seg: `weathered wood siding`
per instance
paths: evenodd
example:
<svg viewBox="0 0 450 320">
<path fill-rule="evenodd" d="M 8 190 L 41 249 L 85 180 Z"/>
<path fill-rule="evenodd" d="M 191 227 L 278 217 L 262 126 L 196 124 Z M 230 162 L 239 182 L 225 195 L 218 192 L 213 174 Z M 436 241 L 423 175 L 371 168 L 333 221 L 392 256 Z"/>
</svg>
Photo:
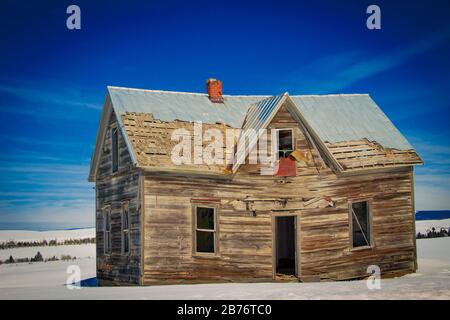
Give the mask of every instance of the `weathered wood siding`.
<svg viewBox="0 0 450 320">
<path fill-rule="evenodd" d="M 298 270 L 301 278 L 322 278 L 341 279 L 365 276 L 367 267 L 373 264 L 379 265 L 382 273 L 414 271 L 415 248 L 413 227 L 414 223 L 412 200 L 412 175 L 410 167 L 382 172 L 342 177 L 338 177 L 324 164 L 313 146 L 309 143 L 299 125 L 283 108 L 271 123 L 270 128 L 294 128 L 295 146 L 306 153 L 307 162 L 297 164 L 297 177 L 287 177 L 265 176 L 260 174 L 260 165 L 243 165 L 233 180 L 218 180 L 188 176 L 162 176 L 147 174 L 144 179 L 144 221 L 143 284 L 197 281 L 253 281 L 273 279 L 273 216 L 283 214 L 297 215 L 298 225 Z M 193 255 L 192 230 L 192 204 L 199 202 L 219 204 L 218 220 L 219 224 L 219 255 L 215 257 L 201 257 Z M 371 201 L 373 249 L 352 250 L 350 245 L 349 202 L 355 199 L 367 199 Z"/>
<path fill-rule="evenodd" d="M 97 267 L 97 276 L 101 284 L 118 283 L 124 283 L 139 284 L 140 280 L 141 260 L 141 234 L 139 189 L 139 173 L 136 169 L 132 169 L 132 163 L 130 155 L 121 133 L 119 133 L 119 170 L 113 174 L 112 172 L 111 128 L 118 123 L 113 112 L 110 120 L 102 151 L 96 185 L 96 193 L 97 201 L 96 205 Z M 130 242 L 130 251 L 127 255 L 122 253 L 122 206 L 124 202 L 128 202 L 130 219 L 129 224 L 131 241 Z M 103 213 L 111 206 L 111 253 L 105 255 L 104 250 Z"/>
</svg>

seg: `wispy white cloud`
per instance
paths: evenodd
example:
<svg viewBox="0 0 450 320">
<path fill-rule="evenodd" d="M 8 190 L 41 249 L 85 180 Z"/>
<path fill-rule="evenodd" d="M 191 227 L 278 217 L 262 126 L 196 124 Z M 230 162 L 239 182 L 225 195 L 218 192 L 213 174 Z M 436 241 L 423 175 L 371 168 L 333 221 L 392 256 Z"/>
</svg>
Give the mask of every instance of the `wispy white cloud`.
<svg viewBox="0 0 450 320">
<path fill-rule="evenodd" d="M 90 226 L 95 226 L 95 205 L 94 201 L 81 203 L 67 203 L 67 201 L 45 205 L 34 205 L 27 207 L 19 207 L 14 214 L 7 214 L 2 216 L 2 223 L 9 224 L 36 224 L 53 226 L 58 225 L 63 228 L 83 227 Z"/>
<path fill-rule="evenodd" d="M 50 91 L 48 88 L 40 88 L 37 86 L 15 86 L 3 83 L 0 83 L 0 92 L 1 92 L 13 95 L 30 102 L 44 103 L 48 104 L 86 108 L 99 110 L 101 109 L 101 105 L 97 103 L 87 102 L 86 99 L 81 92 L 73 91 L 75 90 L 61 92 L 57 87 Z"/>
<path fill-rule="evenodd" d="M 416 184 L 415 189 L 415 194 L 416 210 L 449 210 L 450 206 L 450 194 L 448 189 L 442 187 Z"/>
<path fill-rule="evenodd" d="M 300 69 L 291 81 L 291 87 L 298 88 L 305 92 L 318 93 L 326 93 L 335 92 L 351 85 L 359 81 L 373 76 L 401 65 L 418 56 L 426 52 L 437 48 L 449 42 L 450 36 L 450 27 L 446 27 L 435 32 L 432 36 L 420 39 L 416 42 L 402 46 L 384 54 L 375 56 L 362 52 L 339 53 L 323 57 Z"/>
<path fill-rule="evenodd" d="M 2 217 L 9 214 L 20 218 L 22 213 L 28 213 L 40 211 L 44 212 L 46 208 L 50 208 L 57 205 L 64 207 L 68 210 L 82 206 L 88 207 L 94 203 L 94 197 L 95 193 L 91 184 L 87 182 L 87 176 L 89 167 L 87 164 L 41 163 L 0 162 L 0 210 Z"/>
<path fill-rule="evenodd" d="M 53 146 L 62 147 L 66 148 L 70 146 L 79 146 L 80 142 L 68 140 L 66 139 L 62 141 L 63 140 L 49 140 L 33 137 L 27 136 L 29 137 L 14 135 L 0 135 L 0 140 L 8 141 L 17 143 L 21 144 L 32 145 L 36 145 L 43 146 L 41 145 L 49 146 Z"/>
<path fill-rule="evenodd" d="M 417 210 L 450 210 L 450 148 L 447 141 L 439 136 L 431 135 L 427 137 L 412 137 L 413 144 L 418 152 L 425 161 L 425 165 L 416 167 L 415 174 L 415 201 Z"/>
<path fill-rule="evenodd" d="M 37 173 L 54 174 L 62 175 L 73 174 L 78 175 L 87 174 L 89 169 L 88 165 L 79 165 L 69 164 L 71 165 L 63 164 L 52 164 L 48 163 L 38 164 L 23 164 L 11 163 L 6 165 L 2 162 L 0 165 L 0 172 L 4 173 L 5 172 L 33 173 Z"/>
</svg>

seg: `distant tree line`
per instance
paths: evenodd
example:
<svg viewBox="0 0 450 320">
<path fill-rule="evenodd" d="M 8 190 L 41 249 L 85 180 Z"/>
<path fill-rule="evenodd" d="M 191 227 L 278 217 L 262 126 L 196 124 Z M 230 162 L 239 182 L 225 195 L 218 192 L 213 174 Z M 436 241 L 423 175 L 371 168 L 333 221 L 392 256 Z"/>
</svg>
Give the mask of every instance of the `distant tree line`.
<svg viewBox="0 0 450 320">
<path fill-rule="evenodd" d="M 71 245 L 91 244 L 95 243 L 95 237 L 90 238 L 76 239 L 70 239 L 58 242 L 56 239 L 47 241 L 48 240 L 36 241 L 9 241 L 0 243 L 0 250 L 18 248 L 33 247 L 48 246 Z"/>
<path fill-rule="evenodd" d="M 450 236 L 450 228 L 445 228 L 441 227 L 439 230 L 439 232 L 435 227 L 431 227 L 433 228 L 426 230 L 426 233 L 424 233 L 418 232 L 416 238 L 419 239 L 428 238 L 432 238 L 445 237 Z"/>
<path fill-rule="evenodd" d="M 34 257 L 28 258 L 20 258 L 14 259 L 14 258 L 11 254 L 8 259 L 4 260 L 5 261 L 0 260 L 0 265 L 4 263 L 5 264 L 23 263 L 40 262 L 58 261 L 60 260 L 65 261 L 76 260 L 76 256 L 72 257 L 71 255 L 61 255 L 60 258 L 54 256 L 50 258 L 44 259 L 41 253 L 38 251 L 36 255 Z"/>
</svg>

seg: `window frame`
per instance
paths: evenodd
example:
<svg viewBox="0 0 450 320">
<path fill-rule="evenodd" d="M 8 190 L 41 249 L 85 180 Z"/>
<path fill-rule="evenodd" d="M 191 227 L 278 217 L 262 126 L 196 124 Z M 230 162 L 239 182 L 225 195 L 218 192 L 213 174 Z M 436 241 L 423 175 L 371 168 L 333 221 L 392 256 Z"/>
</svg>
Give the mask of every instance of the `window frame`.
<svg viewBox="0 0 450 320">
<path fill-rule="evenodd" d="M 129 255 L 131 252 L 131 237 L 130 230 L 131 232 L 130 223 L 130 205 L 129 207 L 130 201 L 128 200 L 122 202 L 121 211 L 121 253 L 124 255 Z M 127 220 L 128 224 L 127 225 L 127 229 L 124 229 L 124 217 L 125 207 L 127 210 Z M 128 251 L 125 251 L 124 242 L 125 244 L 125 237 L 127 237 L 128 243 Z"/>
<path fill-rule="evenodd" d="M 192 252 L 193 256 L 200 257 L 220 257 L 219 246 L 219 225 L 218 221 L 219 217 L 219 208 L 218 204 L 212 203 L 193 203 L 192 206 Z M 214 230 L 208 229 L 197 229 L 197 208 L 208 208 L 213 209 L 214 221 Z M 197 252 L 197 231 L 210 232 L 214 232 L 214 252 Z"/>
<path fill-rule="evenodd" d="M 113 125 L 111 128 L 111 138 L 110 136 L 111 142 L 111 169 L 112 173 L 115 173 L 119 171 L 120 160 L 119 147 L 119 129 L 117 125 Z M 117 146 L 114 142 L 114 135 L 117 134 Z M 115 166 L 115 158 L 117 163 Z M 115 156 L 116 153 L 116 158 Z"/>
<path fill-rule="evenodd" d="M 372 207 L 372 198 L 356 198 L 348 200 L 349 218 L 349 243 L 350 251 L 354 251 L 372 249 L 376 246 L 375 245 L 373 239 L 373 230 Z M 369 231 L 369 239 L 366 239 L 369 241 L 369 245 L 357 246 L 356 248 L 353 244 L 353 203 L 366 202 L 367 204 L 367 213 L 368 217 L 367 218 L 369 225 L 368 229 Z"/>
<path fill-rule="evenodd" d="M 111 221 L 112 211 L 111 205 L 107 205 L 102 209 L 103 219 L 103 252 L 106 256 L 112 253 L 112 237 L 111 233 L 112 223 Z M 107 216 L 109 216 L 108 219 L 109 224 L 108 229 L 106 228 L 108 224 L 107 223 Z M 109 239 L 109 241 L 106 240 Z"/>
<path fill-rule="evenodd" d="M 275 149 L 276 159 L 278 159 L 280 158 L 279 153 L 280 153 L 279 144 L 280 146 L 279 139 L 279 135 L 280 131 L 291 131 L 291 139 L 292 151 L 296 150 L 295 149 L 295 143 L 294 132 L 293 128 L 276 128 L 275 131 Z M 285 158 L 287 158 L 286 156 Z"/>
</svg>

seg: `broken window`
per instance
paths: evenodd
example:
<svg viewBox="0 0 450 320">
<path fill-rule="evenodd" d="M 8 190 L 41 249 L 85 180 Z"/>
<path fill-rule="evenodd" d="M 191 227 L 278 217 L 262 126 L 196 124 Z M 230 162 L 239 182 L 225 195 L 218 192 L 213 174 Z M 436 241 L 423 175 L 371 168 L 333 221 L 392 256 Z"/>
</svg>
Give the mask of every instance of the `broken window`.
<svg viewBox="0 0 450 320">
<path fill-rule="evenodd" d="M 112 158 L 112 171 L 113 173 L 118 171 L 119 161 L 119 156 L 118 151 L 119 153 L 118 139 L 118 128 L 116 127 L 111 130 L 111 138 Z"/>
<path fill-rule="evenodd" d="M 124 203 L 123 202 L 122 213 L 122 253 L 127 254 L 125 253 L 129 253 L 130 249 L 130 242 L 129 221 L 129 206 L 128 202 Z"/>
<path fill-rule="evenodd" d="M 203 207 L 197 206 L 195 209 L 195 233 L 196 253 L 216 253 L 216 233 L 215 208 L 211 207 Z"/>
<path fill-rule="evenodd" d="M 292 129 L 279 129 L 281 130 L 277 130 L 277 136 L 278 154 L 279 158 L 284 158 L 288 157 L 293 150 L 293 134 Z"/>
<path fill-rule="evenodd" d="M 369 211 L 369 205 L 367 201 L 362 201 L 360 202 L 355 202 L 351 204 L 352 228 L 352 243 L 353 247 L 371 246 L 371 241 Z"/>
<path fill-rule="evenodd" d="M 111 211 L 110 207 L 107 207 L 104 212 L 103 222 L 104 238 L 104 253 L 110 253 L 111 251 Z"/>
</svg>

